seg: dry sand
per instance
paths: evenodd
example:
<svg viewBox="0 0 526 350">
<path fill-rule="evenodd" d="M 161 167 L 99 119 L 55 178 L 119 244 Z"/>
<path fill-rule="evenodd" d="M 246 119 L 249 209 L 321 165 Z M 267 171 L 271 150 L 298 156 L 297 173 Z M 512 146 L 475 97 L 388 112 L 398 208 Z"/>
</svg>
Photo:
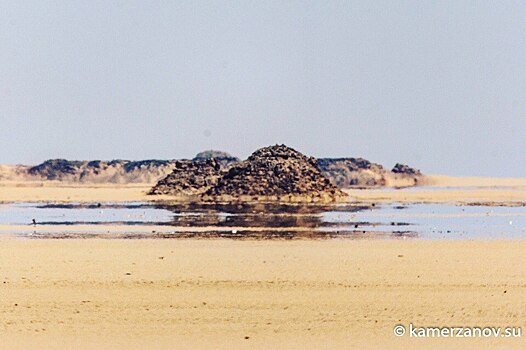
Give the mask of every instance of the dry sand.
<svg viewBox="0 0 526 350">
<path fill-rule="evenodd" d="M 24 182 L 0 181 L 0 202 L 118 202 L 145 201 L 153 197 L 145 195 L 152 186 L 148 184 L 129 184 L 123 185 L 109 184 L 105 185 L 97 184 L 88 185 L 82 184 L 71 184 L 60 182 L 51 181 L 41 182 Z"/>
<path fill-rule="evenodd" d="M 520 241 L 314 241 L 245 241 L 219 240 L 204 241 L 182 240 L 40 240 L 1 238 L 0 243 L 0 336 L 2 349 L 55 349 L 282 348 L 406 348 L 481 348 L 524 349 L 526 338 L 429 339 L 396 338 L 391 331 L 395 325 L 413 323 L 419 326 L 520 326 L 526 329 L 526 241 Z"/>
<path fill-rule="evenodd" d="M 429 203 L 434 202 L 467 203 L 496 204 L 496 203 L 507 204 L 515 202 L 526 202 L 526 178 L 504 178 L 470 177 L 432 176 L 427 176 L 426 179 L 427 186 L 421 187 L 414 187 L 401 189 L 383 188 L 367 190 L 345 190 L 350 196 L 350 200 L 374 202 L 413 202 Z"/>
<path fill-rule="evenodd" d="M 409 189 L 392 190 L 390 189 L 366 190 L 344 190 L 349 196 L 349 201 L 373 202 L 389 202 L 412 203 L 475 203 L 487 205 L 504 204 L 511 205 L 526 202 L 526 188 L 513 189 L 491 188 L 450 189 L 431 188 L 413 188 Z"/>
<path fill-rule="evenodd" d="M 526 178 L 504 178 L 482 177 L 457 177 L 441 175 L 432 175 L 426 177 L 429 185 L 434 186 L 444 187 L 455 186 L 465 186 L 488 187 L 500 187 L 504 186 L 509 187 L 526 187 Z"/>
<path fill-rule="evenodd" d="M 344 190 L 350 195 L 347 201 L 400 202 L 499 202 L 503 203 L 512 202 L 526 202 L 526 179 L 514 179 L 463 177 L 430 176 L 429 180 L 433 187 L 417 187 L 395 190 L 391 188 L 364 190 Z M 53 181 L 41 182 L 25 182 L 0 181 L 0 202 L 117 202 L 170 200 L 174 197 L 166 196 L 150 196 L 146 195 L 152 184 L 130 184 L 124 185 L 106 184 L 71 184 Z"/>
</svg>

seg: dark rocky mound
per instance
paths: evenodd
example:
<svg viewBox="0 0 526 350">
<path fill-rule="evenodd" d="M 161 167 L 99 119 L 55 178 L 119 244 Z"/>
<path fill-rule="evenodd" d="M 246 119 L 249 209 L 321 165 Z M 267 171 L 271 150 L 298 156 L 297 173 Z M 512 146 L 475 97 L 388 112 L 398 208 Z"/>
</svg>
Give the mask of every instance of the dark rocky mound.
<svg viewBox="0 0 526 350">
<path fill-rule="evenodd" d="M 239 198 L 244 196 L 255 197 L 272 197 L 278 199 L 297 199 L 301 198 L 314 200 L 318 199 L 327 200 L 334 200 L 345 195 L 322 174 L 315 158 L 306 156 L 295 150 L 284 145 L 275 145 L 257 150 L 246 160 L 232 165 L 219 179 L 217 183 L 205 192 L 205 196 L 211 198 Z"/>
<path fill-rule="evenodd" d="M 160 181 L 152 188 L 148 194 L 153 195 L 157 195 L 161 194 L 179 196 L 188 196 L 201 194 L 216 184 L 224 169 L 220 162 L 213 158 L 202 160 L 181 160 L 175 162 L 175 167 L 171 173 Z"/>
<path fill-rule="evenodd" d="M 393 168 L 391 171 L 394 173 L 400 174 L 417 175 L 422 175 L 421 171 L 417 169 L 411 167 L 407 165 L 399 163 L 397 163 Z"/>
</svg>

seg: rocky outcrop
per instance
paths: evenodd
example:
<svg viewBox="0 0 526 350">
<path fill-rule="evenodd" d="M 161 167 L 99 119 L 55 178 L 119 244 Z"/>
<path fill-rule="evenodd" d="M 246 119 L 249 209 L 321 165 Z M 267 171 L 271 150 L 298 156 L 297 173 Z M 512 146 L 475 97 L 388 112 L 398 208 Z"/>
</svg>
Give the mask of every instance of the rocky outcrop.
<svg viewBox="0 0 526 350">
<path fill-rule="evenodd" d="M 176 161 L 173 171 L 167 176 L 161 180 L 152 188 L 148 194 L 153 195 L 191 196 L 202 194 L 217 183 L 224 169 L 220 162 L 213 158 L 202 160 L 186 160 Z"/>
<path fill-rule="evenodd" d="M 235 198 L 250 197 L 250 199 L 307 200 L 331 201 L 346 196 L 343 192 L 334 185 L 321 173 L 315 158 L 306 156 L 295 150 L 284 145 L 275 145 L 257 150 L 246 160 L 233 165 L 220 177 L 215 185 L 211 187 L 203 194 L 208 199 L 227 198 Z"/>
<path fill-rule="evenodd" d="M 30 180 L 52 180 L 72 182 L 91 183 L 154 183 L 163 177 L 167 175 L 174 169 L 175 160 L 155 160 L 133 161 L 122 160 L 104 161 L 97 160 L 91 161 L 70 161 L 63 159 L 53 159 L 28 169 L 27 174 Z"/>
<path fill-rule="evenodd" d="M 85 163 L 78 161 L 70 161 L 63 159 L 51 159 L 53 160 L 48 160 L 41 164 L 30 168 L 28 171 L 30 175 L 43 177 L 49 180 L 59 180 L 63 178 L 71 175 L 75 175 L 79 169 Z"/>
<path fill-rule="evenodd" d="M 362 158 L 324 158 L 318 159 L 318 163 L 322 172 L 330 179 L 332 183 L 341 188 L 361 187 L 382 186 L 386 184 L 385 176 L 386 170 L 379 164 L 374 163 Z"/>
<path fill-rule="evenodd" d="M 399 163 L 397 163 L 393 168 L 391 171 L 394 173 L 399 174 L 415 175 L 419 176 L 422 175 L 421 171 L 417 169 L 410 167 L 407 165 Z"/>
<path fill-rule="evenodd" d="M 184 160 L 176 161 L 173 171 L 169 175 L 162 179 L 152 188 L 148 194 L 153 195 L 193 196 L 202 194 L 216 184 L 220 178 L 232 164 L 239 162 L 239 158 L 232 156 L 225 152 L 209 150 L 198 153 L 192 160 Z"/>
<path fill-rule="evenodd" d="M 155 183 L 169 174 L 175 169 L 177 162 L 185 162 L 184 160 L 147 160 L 137 161 L 121 160 L 103 161 L 99 160 L 87 161 L 73 161 L 62 159 L 52 159 L 31 167 L 17 167 L 23 170 L 16 173 L 4 171 L 0 172 L 0 179 L 3 178 L 17 180 L 30 180 L 34 181 L 51 180 L 70 182 L 91 183 Z M 213 159 L 220 164 L 222 168 L 239 161 L 239 159 L 230 155 L 226 152 L 212 151 L 206 151 L 197 154 L 193 160 L 197 161 L 201 161 Z M 188 160 L 186 162 L 192 162 Z"/>
<path fill-rule="evenodd" d="M 264 159 L 274 161 L 280 159 L 275 165 L 282 167 L 286 165 L 285 158 L 301 160 L 305 164 L 304 159 L 312 159 L 304 156 L 299 153 L 283 145 L 277 146 L 268 147 L 257 151 L 248 159 L 242 162 L 237 158 L 225 152 L 211 150 L 198 153 L 192 160 L 149 160 L 137 161 L 121 160 L 103 161 L 99 160 L 89 161 L 71 161 L 63 159 L 53 159 L 36 166 L 30 166 L 18 165 L 14 166 L 0 165 L 0 181 L 40 181 L 51 180 L 75 183 L 91 183 L 96 184 L 111 183 L 115 184 L 138 183 L 156 184 L 159 180 L 164 179 L 178 167 L 177 173 L 169 180 L 176 184 L 174 188 L 184 189 L 184 181 L 190 181 L 189 186 L 183 192 L 200 194 L 212 187 L 212 178 L 218 181 L 229 168 L 234 167 L 239 171 L 246 166 L 249 159 L 256 163 Z M 419 170 L 403 164 L 397 163 L 392 170 L 385 169 L 382 165 L 374 163 L 362 158 L 322 158 L 317 160 L 316 165 L 324 176 L 334 185 L 340 188 L 356 188 L 390 186 L 414 186 L 425 182 L 425 177 Z M 189 180 L 194 173 L 202 175 L 212 174 L 208 160 L 213 160 L 220 167 L 219 174 L 207 180 L 208 187 L 197 190 L 197 184 L 201 183 L 202 179 Z M 258 184 L 254 183 L 250 185 L 252 194 L 259 193 Z M 178 191 L 160 187 L 160 193 L 170 194 Z M 280 191 L 276 189 L 275 194 L 288 192 Z M 263 166 L 260 170 L 264 172 L 268 170 Z M 189 175 L 183 175 L 184 171 L 188 171 Z M 241 183 L 237 189 L 241 191 Z M 291 173 L 296 172 L 293 167 Z M 261 152 L 270 152 L 266 155 Z M 255 168 L 246 170 L 255 171 Z"/>
<path fill-rule="evenodd" d="M 200 161 L 205 160 L 214 159 L 218 162 L 224 167 L 226 167 L 232 164 L 240 161 L 240 159 L 229 154 L 230 153 L 220 151 L 212 150 L 207 150 L 209 151 L 204 151 L 197 154 L 192 160 L 196 161 Z"/>
<path fill-rule="evenodd" d="M 413 186 L 419 183 L 423 178 L 422 173 L 418 170 L 410 167 L 406 165 L 398 164 L 390 171 L 384 168 L 382 165 L 370 162 L 362 158 L 324 158 L 317 161 L 321 169 L 325 176 L 329 178 L 331 182 L 341 188 L 358 188 L 373 187 L 392 186 L 396 187 Z"/>
<path fill-rule="evenodd" d="M 278 145 L 258 149 L 247 160 L 224 165 L 215 158 L 202 160 L 184 161 L 177 162 L 172 173 L 160 181 L 151 189 L 150 194 L 166 194 L 174 196 L 198 196 L 199 200 L 206 201 L 219 201 L 244 200 L 248 201 L 267 200 L 290 201 L 333 201 L 346 196 L 343 192 L 330 182 L 320 171 L 315 158 L 308 157 L 295 150 L 284 145 Z"/>
</svg>

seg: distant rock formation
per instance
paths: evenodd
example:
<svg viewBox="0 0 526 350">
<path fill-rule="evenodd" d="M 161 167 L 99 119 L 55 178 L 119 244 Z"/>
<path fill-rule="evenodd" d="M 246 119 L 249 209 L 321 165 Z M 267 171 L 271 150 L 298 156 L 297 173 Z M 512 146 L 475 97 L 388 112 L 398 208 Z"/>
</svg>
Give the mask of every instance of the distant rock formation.
<svg viewBox="0 0 526 350">
<path fill-rule="evenodd" d="M 59 180 L 64 177 L 70 175 L 75 175 L 78 171 L 78 169 L 85 163 L 78 161 L 70 161 L 63 159 L 51 159 L 53 160 L 48 160 L 41 164 L 30 168 L 28 171 L 29 174 L 35 176 L 40 176 L 49 180 Z"/>
<path fill-rule="evenodd" d="M 386 172 L 382 165 L 374 163 L 362 158 L 322 158 L 317 160 L 321 170 L 332 182 L 332 183 L 341 188 L 361 187 L 384 186 L 386 183 L 384 174 Z"/>
<path fill-rule="evenodd" d="M 347 195 L 330 182 L 320 171 L 315 158 L 308 157 L 293 149 L 284 145 L 278 145 L 258 149 L 247 160 L 235 163 L 228 167 L 223 167 L 214 159 L 177 164 L 175 170 L 166 178 L 162 180 L 151 190 L 150 194 L 192 195 L 202 194 L 201 199 L 206 200 L 231 200 L 235 199 L 258 200 L 315 201 L 334 201 Z"/>
<path fill-rule="evenodd" d="M 212 150 L 207 150 L 209 151 L 204 151 L 197 154 L 192 160 L 195 161 L 200 161 L 205 160 L 214 159 L 218 162 L 223 166 L 227 166 L 233 163 L 241 161 L 240 160 L 240 159 L 229 154 L 230 153 L 220 151 Z"/>
<path fill-rule="evenodd" d="M 407 165 L 399 163 L 397 163 L 393 168 L 391 171 L 394 173 L 400 174 L 417 175 L 419 176 L 422 175 L 421 171 L 417 169 L 410 167 Z"/>
<path fill-rule="evenodd" d="M 25 166 L 17 166 L 16 171 L 14 167 L 7 166 L 3 166 L 0 172 L 0 179 L 13 180 L 31 180 L 35 181 L 50 180 L 69 182 L 90 183 L 155 183 L 169 174 L 175 169 L 177 162 L 193 162 L 189 160 L 147 160 L 137 161 L 121 160 L 103 161 L 99 160 L 87 161 L 73 161 L 62 159 L 51 159 L 33 167 Z M 213 151 L 206 151 L 197 154 L 193 160 L 199 161 L 215 159 L 223 168 L 240 160 L 225 152 Z"/>
<path fill-rule="evenodd" d="M 211 150 L 198 153 L 192 160 L 151 160 L 135 161 L 123 160 L 103 161 L 99 160 L 89 161 L 71 161 L 63 159 L 52 159 L 36 166 L 14 165 L 0 165 L 0 181 L 45 181 L 50 180 L 77 183 L 87 183 L 100 184 L 107 183 L 120 184 L 135 183 L 156 184 L 162 179 L 167 181 L 164 185 L 156 188 L 156 193 L 168 194 L 181 193 L 203 194 L 212 188 L 228 169 L 234 167 L 241 172 L 249 172 L 251 177 L 255 171 L 265 172 L 274 168 L 264 168 L 271 165 L 256 168 L 256 163 L 264 160 L 278 168 L 285 166 L 285 159 L 301 160 L 305 166 L 305 159 L 310 159 L 291 149 L 283 145 L 264 148 L 255 152 L 248 160 L 242 162 L 237 158 L 225 152 Z M 413 186 L 425 183 L 425 176 L 417 169 L 398 163 L 389 171 L 382 166 L 362 158 L 322 158 L 317 160 L 316 165 L 324 176 L 334 185 L 340 188 L 359 188 L 389 186 Z M 251 193 L 260 193 L 258 182 L 249 185 Z M 262 184 L 273 186 L 277 179 L 267 182 L 261 177 Z M 207 186 L 200 187 L 205 175 Z M 219 165 L 219 175 L 212 172 Z M 254 163 L 246 168 L 250 158 Z M 240 183 L 237 190 L 243 190 Z M 307 172 L 301 176 L 309 176 Z M 282 193 L 276 189 L 275 193 Z M 213 165 L 209 161 L 214 160 Z"/>
<path fill-rule="evenodd" d="M 393 169 L 389 171 L 379 164 L 373 163 L 361 158 L 323 158 L 317 160 L 322 171 L 331 181 L 334 184 L 341 188 L 363 188 L 368 187 L 397 186 L 413 186 L 422 181 L 423 175 L 419 170 L 397 163 Z"/>
<path fill-rule="evenodd" d="M 92 161 L 70 161 L 63 159 L 52 159 L 33 167 L 28 168 L 27 173 L 30 179 L 39 180 L 52 180 L 72 182 L 91 183 L 151 183 L 157 181 L 171 172 L 174 168 L 175 160 L 155 160 L 133 161 L 124 160 L 102 161 L 98 160 Z"/>
</svg>

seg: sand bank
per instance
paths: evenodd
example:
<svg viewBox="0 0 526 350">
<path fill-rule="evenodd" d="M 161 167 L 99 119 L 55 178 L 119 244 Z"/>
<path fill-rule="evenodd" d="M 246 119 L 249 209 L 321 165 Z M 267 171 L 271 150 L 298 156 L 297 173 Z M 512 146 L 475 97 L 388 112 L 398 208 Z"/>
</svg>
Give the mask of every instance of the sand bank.
<svg viewBox="0 0 526 350">
<path fill-rule="evenodd" d="M 79 349 L 200 348 L 452 348 L 524 348 L 526 338 L 432 339 L 396 338 L 392 331 L 395 325 L 413 323 L 420 326 L 526 326 L 526 270 L 525 241 L 325 241 L 245 241 L 217 240 L 213 241 L 133 240 L 39 240 L 3 238 L 0 242 L 0 334 L 3 347 L 10 349 L 73 348 Z"/>
<path fill-rule="evenodd" d="M 144 201 L 153 199 L 145 194 L 152 186 L 147 184 L 133 184 L 117 185 L 113 184 L 101 185 L 100 184 L 94 185 L 70 184 L 56 181 L 34 182 L 20 182 L 4 181 L 0 183 L 0 202 L 78 202 L 82 203 L 89 202 L 121 202 Z"/>
<path fill-rule="evenodd" d="M 450 203 L 454 204 L 475 203 L 483 205 L 494 205 L 498 204 L 507 205 L 517 205 L 526 202 L 526 189 L 490 188 L 448 189 L 423 187 L 417 188 L 395 190 L 389 189 L 365 190 L 344 190 L 349 196 L 349 201 L 375 202 L 425 203 Z"/>
<path fill-rule="evenodd" d="M 345 190 L 349 195 L 348 201 L 389 202 L 450 202 L 455 203 L 478 202 L 498 202 L 502 203 L 517 202 L 526 202 L 526 179 L 469 178 L 441 177 L 434 177 L 433 187 L 417 187 L 395 190 L 390 188 L 366 190 Z M 161 201 L 174 199 L 169 196 L 151 196 L 145 195 L 152 186 L 148 184 L 106 185 L 91 185 L 71 184 L 51 181 L 47 182 L 12 182 L 2 181 L 0 185 L 0 202 L 62 202 L 67 203 L 108 202 Z"/>
</svg>

